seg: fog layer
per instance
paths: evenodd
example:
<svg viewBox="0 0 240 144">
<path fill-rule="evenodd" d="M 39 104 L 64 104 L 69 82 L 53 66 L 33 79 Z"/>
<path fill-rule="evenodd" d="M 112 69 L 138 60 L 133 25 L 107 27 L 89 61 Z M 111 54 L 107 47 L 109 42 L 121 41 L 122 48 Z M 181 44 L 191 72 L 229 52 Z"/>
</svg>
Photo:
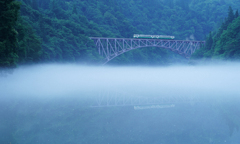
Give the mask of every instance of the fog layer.
<svg viewBox="0 0 240 144">
<path fill-rule="evenodd" d="M 54 64 L 19 67 L 15 70 L 13 74 L 0 78 L 0 143 L 33 144 L 31 143 L 40 144 L 66 144 L 70 143 L 97 144 L 104 144 L 108 143 L 113 144 L 133 143 L 146 144 L 200 144 L 204 143 L 235 144 L 239 144 L 239 100 L 240 64 L 236 63 L 227 63 L 215 65 L 187 66 L 151 67 L 117 67 L 103 66 L 96 67 L 66 64 Z M 138 101 L 144 102 L 141 105 Z"/>
<path fill-rule="evenodd" d="M 52 64 L 22 67 L 17 68 L 14 73 L 5 77 L 0 77 L 0 95 L 3 97 L 18 97 L 22 98 L 31 97 L 44 98 L 76 96 L 80 98 L 83 93 L 90 93 L 102 91 L 115 91 L 133 96 L 139 95 L 144 96 L 165 96 L 178 95 L 218 97 L 237 97 L 240 93 L 239 83 L 240 81 L 240 63 L 223 63 L 225 64 L 212 65 L 190 66 L 180 66 L 158 67 L 96 67 L 76 65 L 66 64 Z"/>
</svg>

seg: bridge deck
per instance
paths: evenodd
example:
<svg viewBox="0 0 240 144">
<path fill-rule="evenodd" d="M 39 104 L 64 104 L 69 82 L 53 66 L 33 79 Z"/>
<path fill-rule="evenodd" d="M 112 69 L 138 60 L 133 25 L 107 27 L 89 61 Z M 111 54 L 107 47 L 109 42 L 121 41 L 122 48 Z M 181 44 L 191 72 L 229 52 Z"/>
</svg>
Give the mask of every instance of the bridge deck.
<svg viewBox="0 0 240 144">
<path fill-rule="evenodd" d="M 165 39 L 148 39 L 134 38 L 114 38 L 100 37 L 88 37 L 93 40 L 96 39 L 105 39 L 114 40 L 115 39 L 120 40 L 124 40 L 122 39 L 127 40 L 151 40 L 166 41 L 170 41 L 185 42 L 200 42 L 205 43 L 205 41 L 190 40 L 179 40 Z"/>
</svg>

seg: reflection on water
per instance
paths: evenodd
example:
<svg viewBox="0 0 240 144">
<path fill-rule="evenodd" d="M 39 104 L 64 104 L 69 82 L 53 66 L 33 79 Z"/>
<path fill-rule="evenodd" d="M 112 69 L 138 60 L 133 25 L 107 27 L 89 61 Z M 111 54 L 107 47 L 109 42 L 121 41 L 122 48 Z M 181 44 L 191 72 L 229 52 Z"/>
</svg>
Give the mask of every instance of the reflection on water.
<svg viewBox="0 0 240 144">
<path fill-rule="evenodd" d="M 138 110 L 149 109 L 157 109 L 168 108 L 172 108 L 176 106 L 173 104 L 171 105 L 149 105 L 145 106 L 147 105 L 141 106 L 134 106 L 134 110 Z"/>
<path fill-rule="evenodd" d="M 205 143 L 232 144 L 238 144 L 240 141 L 240 108 L 239 101 L 240 64 L 236 63 L 227 63 L 215 65 L 187 66 L 153 67 L 90 67 L 75 65 L 42 65 L 27 67 L 20 67 L 7 77 L 0 77 L 0 143 L 25 144 L 40 144 L 44 143 L 55 144 L 81 143 L 85 144 L 119 144 L 127 143 L 176 144 L 201 144 Z"/>
</svg>

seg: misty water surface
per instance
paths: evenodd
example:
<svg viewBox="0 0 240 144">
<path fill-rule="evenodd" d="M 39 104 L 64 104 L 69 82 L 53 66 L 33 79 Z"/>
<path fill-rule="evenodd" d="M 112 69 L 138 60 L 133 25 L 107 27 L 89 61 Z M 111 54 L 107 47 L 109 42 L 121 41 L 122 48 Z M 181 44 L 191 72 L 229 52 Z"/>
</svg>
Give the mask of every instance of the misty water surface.
<svg viewBox="0 0 240 144">
<path fill-rule="evenodd" d="M 73 143 L 100 144 L 146 143 L 157 144 L 185 144 L 222 143 L 235 144 L 240 143 L 240 135 L 238 131 L 240 124 L 240 113 L 239 98 L 240 90 L 239 86 L 240 80 L 240 63 L 218 63 L 218 64 L 191 66 L 145 67 L 117 67 L 87 66 L 68 64 L 51 64 L 20 67 L 15 70 L 14 73 L 5 77 L 0 77 L 0 98 L 1 108 L 0 112 L 1 116 L 0 121 L 0 143 L 34 144 L 38 143 L 61 144 Z M 181 97 L 188 97 L 185 101 L 162 103 L 152 107 L 143 103 L 139 106 L 145 106 L 147 109 L 136 110 L 136 105 L 118 106 L 107 107 L 103 103 L 102 107 L 92 107 L 100 97 L 104 97 L 105 95 L 115 97 L 125 97 L 133 99 L 144 98 L 172 97 L 177 99 Z M 193 102 L 188 100 L 192 98 Z"/>
</svg>

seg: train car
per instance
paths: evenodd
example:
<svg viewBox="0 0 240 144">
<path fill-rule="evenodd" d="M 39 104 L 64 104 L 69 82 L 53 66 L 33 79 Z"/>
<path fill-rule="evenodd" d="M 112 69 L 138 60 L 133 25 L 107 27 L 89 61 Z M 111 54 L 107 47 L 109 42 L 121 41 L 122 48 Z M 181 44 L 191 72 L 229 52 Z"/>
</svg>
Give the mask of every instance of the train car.
<svg viewBox="0 0 240 144">
<path fill-rule="evenodd" d="M 134 33 L 133 38 L 148 39 L 167 39 L 174 40 L 175 38 L 175 36 L 161 35 L 147 35 L 139 34 L 135 34 Z"/>
</svg>

